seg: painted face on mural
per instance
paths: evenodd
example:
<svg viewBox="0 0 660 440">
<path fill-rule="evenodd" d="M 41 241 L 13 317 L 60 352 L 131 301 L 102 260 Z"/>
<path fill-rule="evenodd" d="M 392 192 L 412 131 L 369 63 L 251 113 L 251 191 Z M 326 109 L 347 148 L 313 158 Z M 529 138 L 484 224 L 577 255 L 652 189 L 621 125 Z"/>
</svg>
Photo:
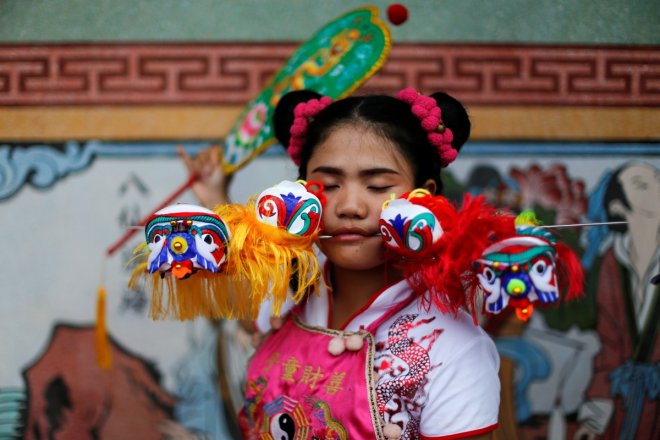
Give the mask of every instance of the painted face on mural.
<svg viewBox="0 0 660 440">
<path fill-rule="evenodd" d="M 660 171 L 649 164 L 638 163 L 627 168 L 620 173 L 619 179 L 631 210 L 626 215 L 639 215 L 646 217 L 654 218 L 660 216 L 660 175 Z"/>
</svg>

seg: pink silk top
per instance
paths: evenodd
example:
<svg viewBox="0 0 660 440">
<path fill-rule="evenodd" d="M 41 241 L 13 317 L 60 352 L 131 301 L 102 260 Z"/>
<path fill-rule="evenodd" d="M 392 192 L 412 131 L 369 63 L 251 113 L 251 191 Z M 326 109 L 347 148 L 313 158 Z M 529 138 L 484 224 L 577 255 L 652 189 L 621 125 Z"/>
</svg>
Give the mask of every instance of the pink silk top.
<svg viewBox="0 0 660 440">
<path fill-rule="evenodd" d="M 360 351 L 345 351 L 336 357 L 328 352 L 328 346 L 333 337 L 350 335 L 355 333 L 308 326 L 294 316 L 287 320 L 281 329 L 270 334 L 248 365 L 245 404 L 238 418 L 245 440 L 296 440 L 311 439 L 336 440 L 384 439 L 375 396 L 374 341 L 371 331 L 378 323 L 357 332 L 365 339 Z"/>
</svg>

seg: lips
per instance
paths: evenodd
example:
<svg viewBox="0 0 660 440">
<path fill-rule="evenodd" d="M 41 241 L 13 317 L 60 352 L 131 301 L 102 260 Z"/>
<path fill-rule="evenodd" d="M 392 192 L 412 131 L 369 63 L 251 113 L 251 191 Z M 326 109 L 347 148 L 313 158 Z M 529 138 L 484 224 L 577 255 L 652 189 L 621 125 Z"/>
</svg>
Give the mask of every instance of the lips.
<svg viewBox="0 0 660 440">
<path fill-rule="evenodd" d="M 339 228 L 329 233 L 328 235 L 332 236 L 331 240 L 344 242 L 349 241 L 358 241 L 377 236 L 376 233 L 360 228 L 350 227 L 346 227 L 344 228 Z"/>
</svg>

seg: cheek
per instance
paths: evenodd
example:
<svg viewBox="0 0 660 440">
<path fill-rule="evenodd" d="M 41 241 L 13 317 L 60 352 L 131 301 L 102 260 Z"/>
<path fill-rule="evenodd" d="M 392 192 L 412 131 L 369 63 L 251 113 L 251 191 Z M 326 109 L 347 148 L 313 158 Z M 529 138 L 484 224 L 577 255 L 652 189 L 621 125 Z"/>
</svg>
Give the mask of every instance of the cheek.
<svg viewBox="0 0 660 440">
<path fill-rule="evenodd" d="M 394 194 L 395 199 L 397 197 L 405 191 L 399 192 L 398 189 L 390 192 L 385 193 L 373 194 L 366 194 L 364 199 L 364 203 L 368 206 L 368 214 L 369 220 L 375 230 L 379 230 L 379 224 L 380 216 L 383 210 L 383 204 L 391 198 L 391 194 Z"/>
<path fill-rule="evenodd" d="M 381 213 L 383 209 L 383 205 L 386 201 L 390 199 L 390 194 L 381 194 L 373 199 L 370 204 L 370 212 L 374 214 L 379 218 Z"/>
</svg>

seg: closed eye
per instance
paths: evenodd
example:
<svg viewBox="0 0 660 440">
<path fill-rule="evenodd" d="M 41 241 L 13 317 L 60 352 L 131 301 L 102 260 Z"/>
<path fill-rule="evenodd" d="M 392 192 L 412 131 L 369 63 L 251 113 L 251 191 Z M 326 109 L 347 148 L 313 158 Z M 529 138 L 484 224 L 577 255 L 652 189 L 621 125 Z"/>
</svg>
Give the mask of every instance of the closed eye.
<svg viewBox="0 0 660 440">
<path fill-rule="evenodd" d="M 392 188 L 394 186 L 390 185 L 386 185 L 388 186 L 369 186 L 368 189 L 369 190 L 376 193 L 382 193 L 386 192 Z"/>
</svg>

